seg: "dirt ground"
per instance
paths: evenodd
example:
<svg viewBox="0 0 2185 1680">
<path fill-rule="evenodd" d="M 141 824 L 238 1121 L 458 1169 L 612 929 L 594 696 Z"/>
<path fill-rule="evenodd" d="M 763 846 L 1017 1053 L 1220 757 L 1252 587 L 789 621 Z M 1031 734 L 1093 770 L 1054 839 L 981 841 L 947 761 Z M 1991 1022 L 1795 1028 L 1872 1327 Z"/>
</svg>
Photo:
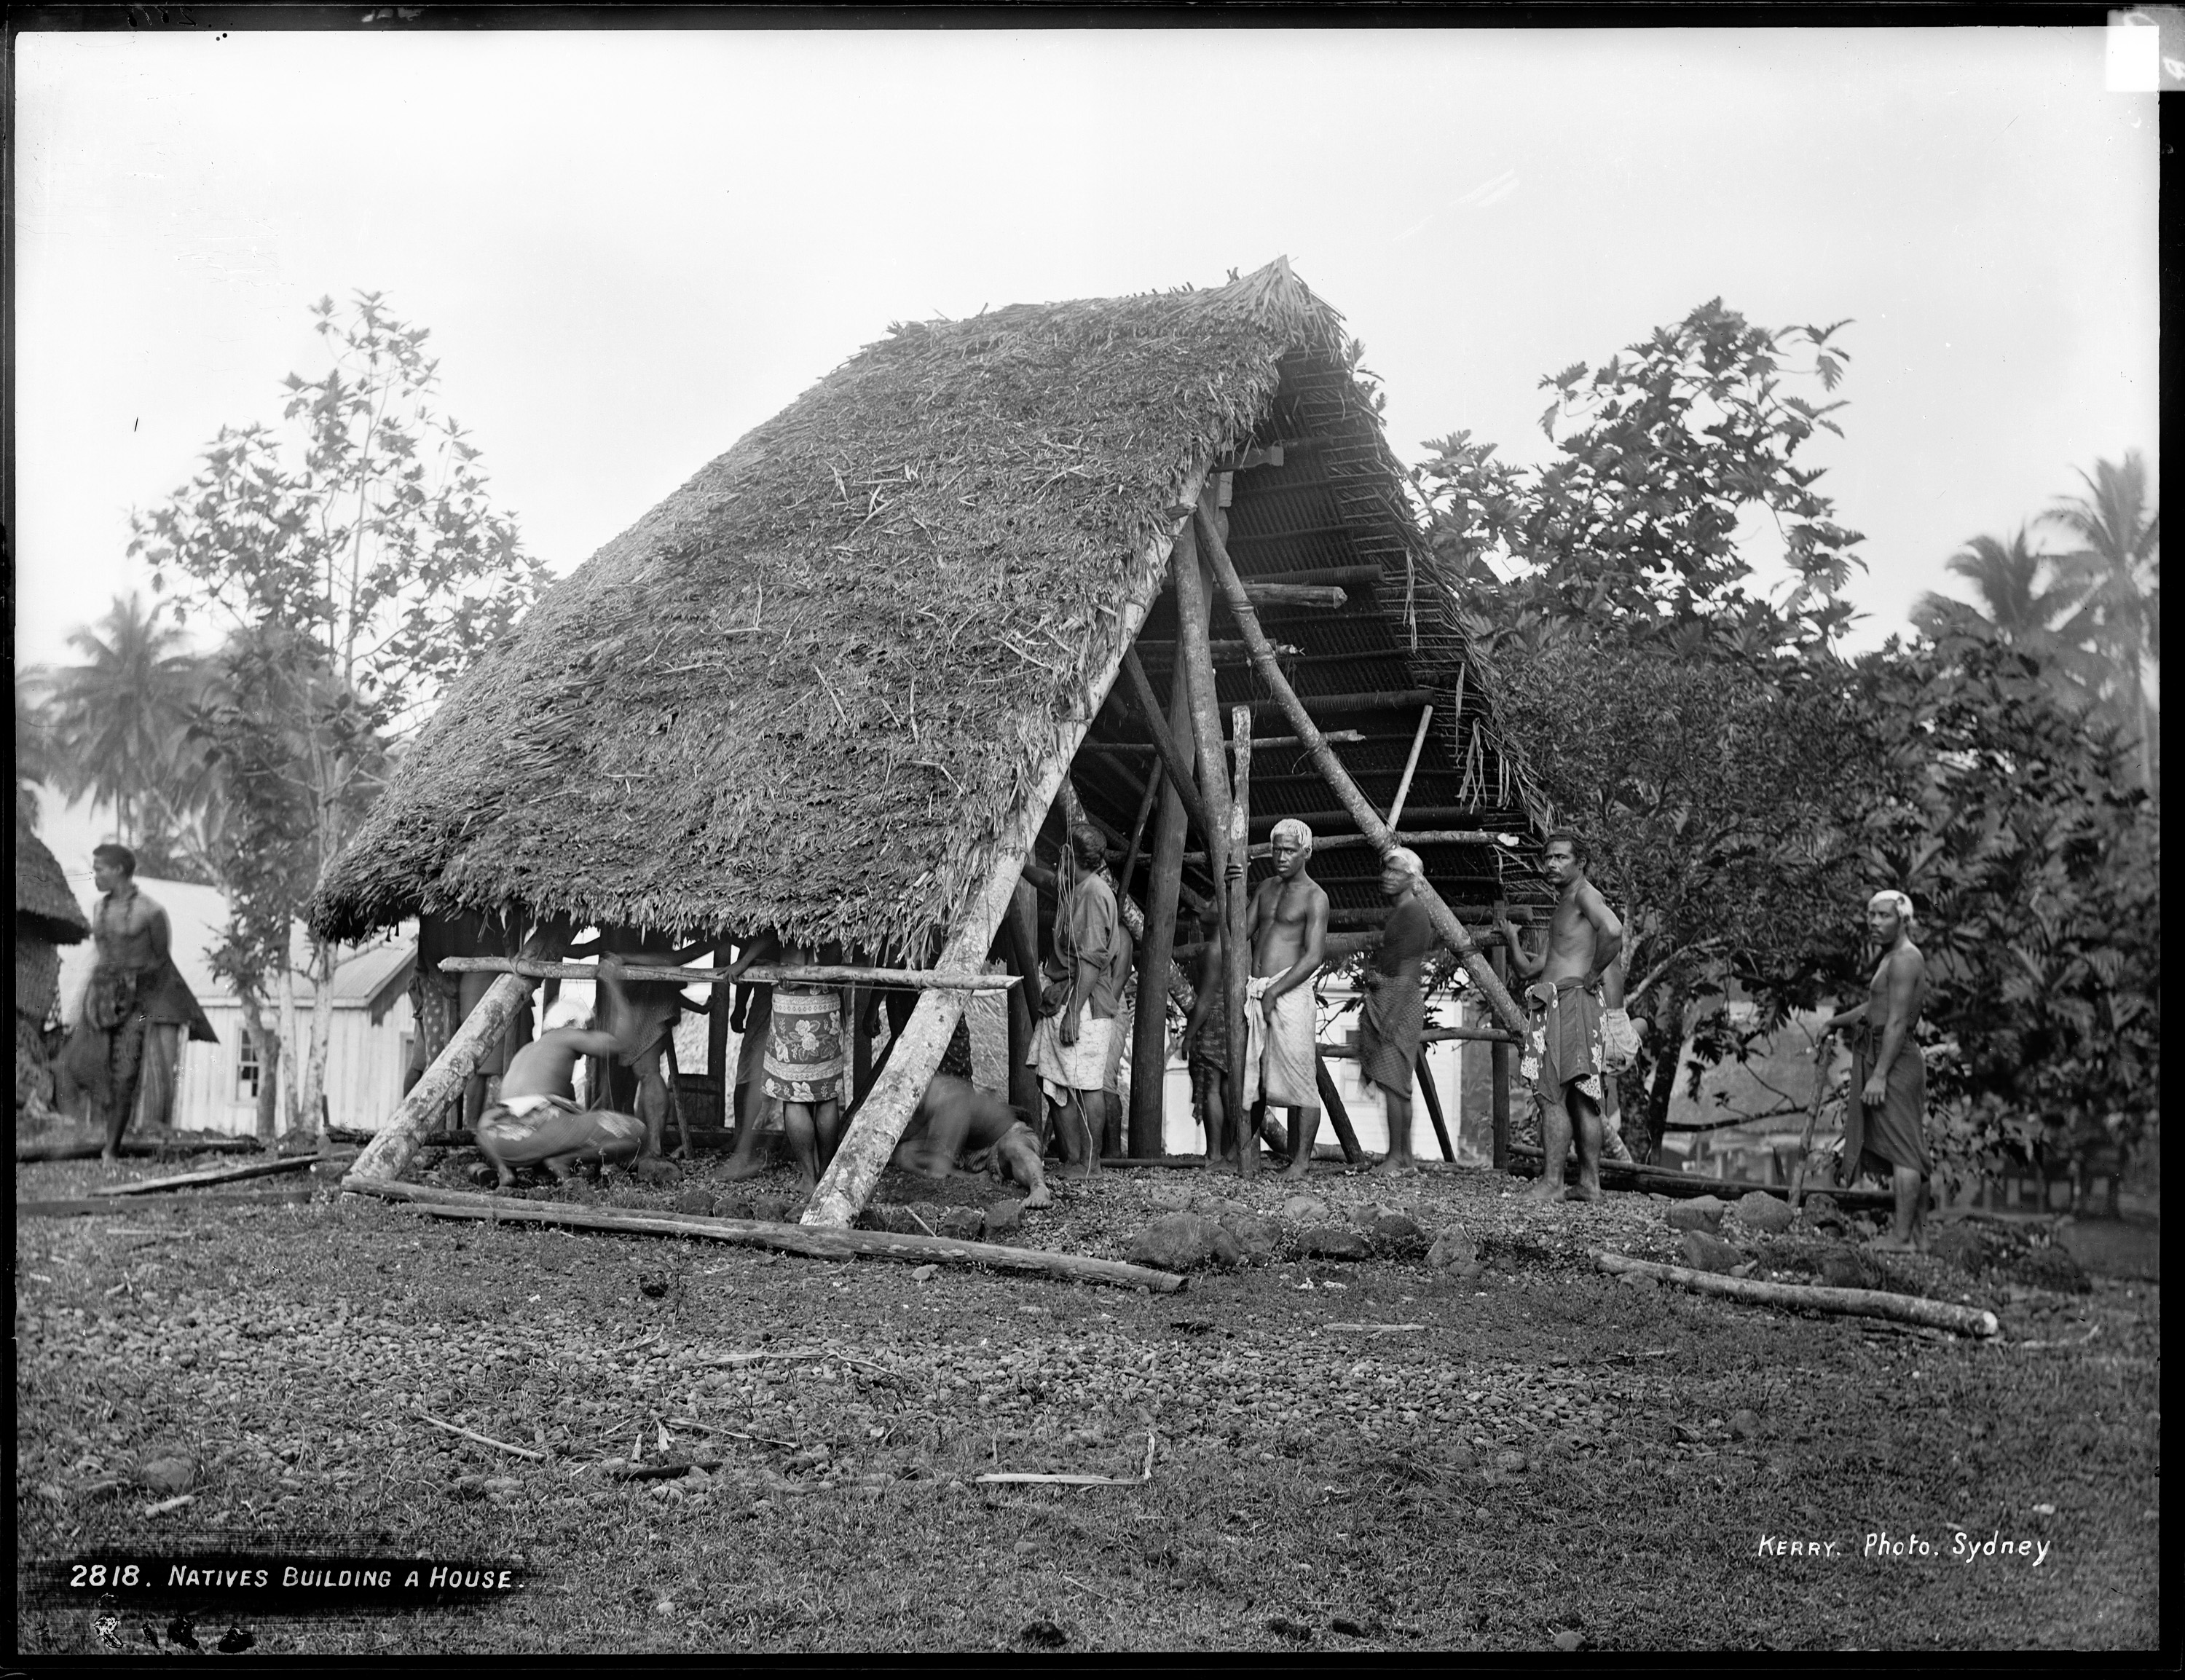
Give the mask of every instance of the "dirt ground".
<svg viewBox="0 0 2185 1680">
<path fill-rule="evenodd" d="M 205 1600 L 117 1610 L 124 1650 L 237 1635 L 259 1652 L 1233 1649 L 2151 1649 L 2159 1638 L 2160 1284 L 2074 1275 L 1998 1226 L 1970 1270 L 1928 1257 L 1890 1261 L 1880 1284 L 1993 1308 L 2005 1334 L 1977 1342 L 1861 1320 L 1791 1316 L 1611 1280 L 1592 1264 L 1596 1250 L 1673 1259 L 1666 1203 L 1639 1195 L 1534 1211 L 1490 1172 L 1446 1170 L 1397 1180 L 1322 1168 L 1306 1186 L 1340 1225 L 1377 1205 L 1407 1214 L 1420 1231 L 1358 1262 L 1303 1258 L 1288 1240 L 1266 1264 L 1199 1274 L 1176 1296 L 876 1261 L 829 1264 L 709 1243 L 443 1221 L 367 1198 L 221 1204 L 210 1192 L 142 1199 L 109 1215 L 17 1220 L 18 1637 L 23 1651 L 99 1651 L 96 1602 L 48 1588 L 50 1566 L 106 1546 L 176 1554 L 260 1544 L 500 1562 L 523 1584 L 492 1606 L 282 1618 Z M 1122 1258 L 1132 1232 L 1175 1205 L 1280 1216 L 1291 1185 L 1154 1169 L 1068 1183 L 1009 1241 Z M 728 1192 L 710 1164 L 668 1186 L 567 1192 L 633 1207 L 791 1192 L 785 1174 Z M 18 1202 L 78 1197 L 104 1179 L 93 1163 L 18 1166 Z M 991 1203 L 1009 1192 L 988 1180 L 891 1178 L 880 1201 Z M 1796 1277 L 1815 1237 L 1759 1240 L 1730 1225 L 1772 1273 Z M 1113 1486 L 979 1483 L 993 1472 L 1094 1473 Z M 1476 1268 L 1429 1268 L 1428 1239 L 1470 1236 Z M 530 1460 L 448 1432 L 420 1413 L 548 1456 Z"/>
</svg>

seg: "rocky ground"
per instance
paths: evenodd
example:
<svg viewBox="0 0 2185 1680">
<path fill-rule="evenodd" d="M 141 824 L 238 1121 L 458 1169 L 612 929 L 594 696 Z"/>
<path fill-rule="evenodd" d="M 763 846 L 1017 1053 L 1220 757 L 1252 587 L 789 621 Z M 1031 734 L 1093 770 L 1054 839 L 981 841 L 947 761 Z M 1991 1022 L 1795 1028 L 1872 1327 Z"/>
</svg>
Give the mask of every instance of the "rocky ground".
<svg viewBox="0 0 2185 1680">
<path fill-rule="evenodd" d="M 1200 1220 L 1189 1288 L 1171 1297 L 881 1261 L 828 1265 L 717 1244 L 450 1223 L 353 1196 L 288 1207 L 221 1205 L 209 1192 L 148 1199 L 101 1218 L 18 1220 L 18 1619 L 24 1650 L 96 1649 L 89 1606 L 47 1590 L 46 1565 L 104 1545 L 202 1549 L 277 1535 L 382 1550 L 522 1560 L 527 1587 L 505 1605 L 308 1621 L 239 1618 L 260 1651 L 1235 1648 L 1968 1648 L 2152 1645 L 2159 1623 L 2159 1291 L 2066 1272 L 2037 1231 L 1962 1220 L 1929 1256 L 1864 1258 L 1848 1221 L 1774 1231 L 1731 1209 L 1699 1232 L 1669 1203 L 1634 1195 L 1537 1209 L 1493 1174 L 1442 1171 L 1396 1180 L 1324 1168 L 1305 1186 L 1163 1168 L 1067 1182 L 1002 1239 L 1121 1259 L 1164 1220 Z M 1993 1308 L 2005 1334 L 1978 1342 L 1866 1320 L 1797 1317 L 1605 1277 L 1598 1249 L 1682 1263 L 1694 1234 L 1730 1243 L 1741 1265 L 1794 1280 L 1855 1263 L 1868 1282 Z M 786 1174 L 726 1187 L 710 1163 L 668 1184 L 541 1191 L 657 1208 L 789 1197 Z M 880 1206 L 986 1210 L 1014 1198 L 1002 1184 L 889 1176 Z M 93 1163 L 18 1168 L 18 1200 L 78 1197 L 103 1176 Z M 2045 1541 L 2043 1565 L 1950 1562 L 1957 1533 Z M 1866 1534 L 1911 1532 L 1942 1543 L 1914 1561 L 1858 1557 Z M 1763 1542 L 1809 1532 L 1844 1549 L 1837 1560 L 1782 1559 Z M 170 1605 L 130 1622 L 131 1649 L 172 1648 Z M 998 1473 L 1099 1475 L 1108 1486 L 980 1482 Z M 427 1169 L 471 1188 L 459 1155 Z M 239 1619 L 207 1602 L 199 1623 Z"/>
</svg>

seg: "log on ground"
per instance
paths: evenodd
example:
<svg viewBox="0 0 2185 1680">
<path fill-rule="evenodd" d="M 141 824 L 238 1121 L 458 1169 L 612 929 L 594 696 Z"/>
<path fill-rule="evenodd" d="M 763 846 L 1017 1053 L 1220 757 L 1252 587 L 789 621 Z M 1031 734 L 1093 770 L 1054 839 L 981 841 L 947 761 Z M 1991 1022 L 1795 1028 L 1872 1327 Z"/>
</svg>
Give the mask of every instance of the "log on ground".
<svg viewBox="0 0 2185 1680">
<path fill-rule="evenodd" d="M 163 1141 L 124 1140 L 116 1153 L 122 1158 L 142 1158 L 195 1153 L 239 1153 L 256 1151 L 260 1147 L 254 1136 Z M 103 1151 L 103 1141 L 96 1139 L 86 1141 L 17 1142 L 15 1158 L 19 1164 L 97 1158 Z"/>
<path fill-rule="evenodd" d="M 1188 1281 L 1181 1275 L 1117 1261 L 989 1243 L 818 1226 L 719 1218 L 645 1214 L 445 1190 L 351 1175 L 340 1185 L 344 1191 L 381 1197 L 437 1216 L 536 1224 L 645 1235 L 692 1237 L 763 1247 L 814 1259 L 841 1260 L 865 1258 L 976 1266 L 1168 1293 L 1181 1290 Z"/>
<path fill-rule="evenodd" d="M 98 1187 L 91 1193 L 99 1197 L 117 1197 L 144 1195 L 308 1169 L 321 1159 L 343 1162 L 354 1158 L 356 1152 L 351 1149 L 329 1156 L 300 1155 L 212 1169 L 176 1175 Z"/>
<path fill-rule="evenodd" d="M 1641 1164 L 1604 1161 L 1600 1167 L 1603 1188 L 1661 1193 L 1682 1199 L 1712 1194 L 1730 1201 L 1755 1190 L 1781 1199 L 1788 1194 L 1785 1186 L 1742 1180 L 1707 1178 Z M 1893 1192 L 1829 1187 L 1825 1191 L 1841 1208 L 1887 1211 L 1894 1207 Z M 1538 1175 L 1542 1155 L 1535 1147 L 1512 1144 L 1509 1148 L 1512 1170 L 1524 1175 Z M 1825 1193 L 1809 1187 L 1808 1194 Z"/>
<path fill-rule="evenodd" d="M 1595 1255 L 1601 1270 L 1615 1274 L 1649 1277 L 1693 1291 L 1766 1306 L 1839 1314 L 1880 1318 L 1983 1337 L 1998 1336 L 2000 1326 L 1992 1312 L 1881 1291 L 1785 1284 L 1725 1275 L 1637 1259 L 1604 1252 Z"/>
</svg>

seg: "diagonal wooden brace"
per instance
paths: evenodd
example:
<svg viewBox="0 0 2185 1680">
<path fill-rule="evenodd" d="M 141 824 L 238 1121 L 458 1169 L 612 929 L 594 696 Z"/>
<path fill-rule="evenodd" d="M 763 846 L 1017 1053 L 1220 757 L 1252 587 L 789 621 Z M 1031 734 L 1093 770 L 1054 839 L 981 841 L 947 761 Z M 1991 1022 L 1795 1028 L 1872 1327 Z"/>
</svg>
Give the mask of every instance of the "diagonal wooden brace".
<svg viewBox="0 0 2185 1680">
<path fill-rule="evenodd" d="M 1249 597 L 1211 519 L 1201 510 L 1197 516 L 1199 545 L 1208 559 L 1235 622 L 1253 650 L 1255 668 L 1288 717 L 1333 792 L 1383 858 L 1398 842 L 1322 737 L 1305 706 L 1284 678 Z M 1436 932 L 1457 954 L 1498 1020 L 1507 1030 L 1522 1035 L 1528 1030 L 1526 1018 L 1454 913 L 1429 884 L 1421 882 L 1421 896 Z"/>
</svg>

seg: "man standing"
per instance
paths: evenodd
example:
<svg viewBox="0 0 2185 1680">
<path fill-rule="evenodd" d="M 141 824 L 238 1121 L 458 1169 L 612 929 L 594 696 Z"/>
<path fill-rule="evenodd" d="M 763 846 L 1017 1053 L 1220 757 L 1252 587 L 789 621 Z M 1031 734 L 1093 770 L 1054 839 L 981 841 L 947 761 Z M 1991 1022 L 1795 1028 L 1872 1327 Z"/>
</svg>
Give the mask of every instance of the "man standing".
<svg viewBox="0 0 2185 1680">
<path fill-rule="evenodd" d="M 1283 818 L 1271 830 L 1270 851 L 1275 873 L 1254 895 L 1249 918 L 1253 975 L 1247 982 L 1246 1029 L 1241 1102 L 1243 1110 L 1232 1126 L 1244 1148 L 1259 1147 L 1249 1117 L 1258 1101 L 1288 1108 L 1289 1176 L 1300 1179 L 1307 1173 L 1320 1117 L 1316 1070 L 1316 1030 L 1311 980 L 1324 961 L 1328 908 L 1327 893 L 1306 873 L 1313 839 L 1310 827 L 1295 818 Z"/>
<path fill-rule="evenodd" d="M 1872 896 L 1866 911 L 1869 929 L 1882 952 L 1865 1002 L 1825 1021 L 1823 1031 L 1856 1024 L 1852 1091 L 1841 1168 L 1847 1186 L 1870 1168 L 1892 1179 L 1895 1203 L 1892 1231 L 1871 1246 L 1899 1252 L 1920 1247 L 1925 1184 L 1931 1165 L 1924 1135 L 1925 1065 L 1914 1035 L 1928 992 L 1924 957 L 1911 940 L 1913 904 L 1903 892 L 1886 889 Z"/>
<path fill-rule="evenodd" d="M 1037 1069 L 1053 1115 L 1067 1161 L 1081 1164 L 1086 1178 L 1097 1169 L 1109 1056 L 1132 954 L 1132 939 L 1122 924 L 1114 890 L 1104 877 L 1104 842 L 1097 830 L 1081 825 L 1070 832 L 1066 859 L 1074 866 L 1063 873 L 1053 932 L 1053 956 L 1048 970 L 1053 1005 L 1036 1025 L 1027 1062 Z"/>
<path fill-rule="evenodd" d="M 1620 954 L 1623 926 L 1584 873 L 1587 853 L 1584 840 L 1571 829 L 1556 829 L 1547 836 L 1543 868 L 1559 891 L 1545 957 L 1528 957 L 1505 914 L 1498 919 L 1516 970 L 1530 982 L 1524 994 L 1534 1017 L 1521 1066 L 1521 1074 L 1534 1080 L 1542 1099 L 1543 1164 L 1540 1180 L 1530 1195 L 1537 1202 L 1560 1202 L 1565 1195 L 1565 1168 L 1574 1138 L 1577 1145 L 1577 1180 L 1568 1193 L 1584 1202 L 1600 1200 L 1602 1080 L 1607 1067 L 1601 983 Z"/>
<path fill-rule="evenodd" d="M 211 1028 L 171 960 L 170 922 L 163 907 L 136 889 L 136 857 L 128 847 L 107 842 L 93 848 L 93 881 L 103 895 L 91 919 L 97 955 L 81 1021 L 66 1057 L 78 1084 L 104 1092 L 106 1139 L 102 1159 L 112 1164 L 143 1087 L 148 1124 L 157 1130 L 171 1125 L 175 1074 L 182 1028 L 197 1041 L 217 1042 Z"/>
<path fill-rule="evenodd" d="M 1439 942 L 1418 891 L 1424 879 L 1422 862 L 1415 851 L 1399 846 L 1384 857 L 1380 885 L 1392 907 L 1371 968 L 1366 974 L 1359 1045 L 1361 1076 L 1382 1088 L 1389 1146 L 1375 1169 L 1395 1174 L 1417 1171 L 1411 1152 L 1412 1108 L 1411 1097 L 1424 1024 L 1422 982 L 1425 963 Z"/>
</svg>

